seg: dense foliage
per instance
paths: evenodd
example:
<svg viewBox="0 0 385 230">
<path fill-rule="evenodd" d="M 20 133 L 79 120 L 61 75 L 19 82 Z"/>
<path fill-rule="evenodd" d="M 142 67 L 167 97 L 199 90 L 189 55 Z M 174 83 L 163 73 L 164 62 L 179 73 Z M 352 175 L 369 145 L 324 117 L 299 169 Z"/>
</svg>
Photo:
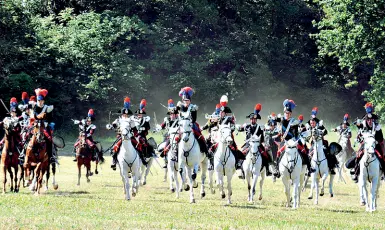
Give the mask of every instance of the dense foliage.
<svg viewBox="0 0 385 230">
<path fill-rule="evenodd" d="M 57 0 L 36 1 L 15 0 L 0 2 L 0 91 L 4 100 L 41 86 L 49 89 L 49 102 L 58 107 L 55 111 L 59 124 L 65 122 L 65 117 L 72 117 L 75 111 L 87 111 L 86 107 L 90 106 L 99 109 L 99 114 L 121 107 L 123 96 L 132 96 L 135 107 L 143 96 L 155 107 L 172 96 L 175 100 L 180 87 L 191 85 L 196 91 L 194 98 L 205 111 L 211 111 L 222 93 L 228 93 L 231 99 L 253 104 L 257 101 L 278 103 L 275 109 L 281 109 L 280 102 L 289 96 L 303 104 L 310 100 L 309 107 L 314 106 L 314 101 L 327 112 L 344 109 L 346 101 L 364 90 L 370 90 L 366 96 L 382 108 L 382 98 L 383 52 L 383 4 L 373 0 L 349 1 L 326 1 L 280 0 L 276 1 L 258 0 L 195 0 L 189 1 L 153 0 L 73 0 L 69 1 Z M 309 112 L 309 108 L 303 106 L 301 112 Z M 355 88 L 346 88 L 357 82 Z M 338 94 L 335 89 L 345 89 Z M 343 110 L 335 116 L 341 117 Z"/>
</svg>

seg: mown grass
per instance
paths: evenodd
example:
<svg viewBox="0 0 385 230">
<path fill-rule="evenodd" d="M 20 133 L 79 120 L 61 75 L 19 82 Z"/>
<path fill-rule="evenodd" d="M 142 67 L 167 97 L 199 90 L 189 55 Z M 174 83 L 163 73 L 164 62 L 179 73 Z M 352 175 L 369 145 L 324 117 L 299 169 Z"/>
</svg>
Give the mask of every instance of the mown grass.
<svg viewBox="0 0 385 230">
<path fill-rule="evenodd" d="M 60 187 L 56 192 L 52 188 L 38 197 L 34 196 L 24 187 L 19 194 L 11 194 L 7 185 L 8 192 L 0 197 L 0 225 L 2 229 L 130 229 L 254 229 L 258 228 L 273 229 L 384 229 L 385 225 L 383 219 L 385 212 L 385 203 L 381 196 L 378 203 L 378 211 L 372 214 L 365 212 L 365 208 L 359 205 L 359 196 L 358 187 L 347 178 L 347 185 L 337 181 L 334 187 L 335 197 L 330 198 L 327 193 L 320 200 L 320 204 L 316 207 L 311 200 L 307 200 L 308 188 L 303 195 L 300 210 L 291 210 L 284 206 L 285 199 L 282 182 L 278 180 L 275 184 L 269 177 L 265 182 L 263 200 L 250 205 L 247 201 L 247 187 L 242 180 L 234 177 L 233 182 L 233 204 L 228 206 L 220 198 L 218 192 L 213 195 L 207 189 L 207 196 L 203 199 L 199 199 L 199 190 L 195 190 L 197 204 L 189 204 L 189 197 L 188 192 L 182 192 L 179 200 L 168 189 L 168 183 L 163 183 L 163 171 L 156 163 L 151 170 L 153 175 L 149 176 L 147 185 L 141 187 L 137 196 L 130 201 L 124 200 L 122 182 L 118 171 L 112 171 L 109 167 L 110 158 L 108 157 L 99 174 L 91 177 L 91 182 L 87 183 L 83 172 L 80 186 L 76 186 L 77 178 L 77 169 L 71 157 L 61 156 L 60 160 L 61 166 L 56 176 Z M 383 195 L 385 189 L 381 187 L 379 194 Z"/>
</svg>

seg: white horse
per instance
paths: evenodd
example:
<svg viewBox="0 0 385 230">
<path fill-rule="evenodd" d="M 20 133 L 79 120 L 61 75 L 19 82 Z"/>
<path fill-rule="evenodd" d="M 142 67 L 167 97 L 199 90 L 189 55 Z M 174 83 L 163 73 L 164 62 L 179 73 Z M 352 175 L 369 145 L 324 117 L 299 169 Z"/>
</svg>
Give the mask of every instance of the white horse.
<svg viewBox="0 0 385 230">
<path fill-rule="evenodd" d="M 131 139 L 132 135 L 131 132 L 131 128 L 135 127 L 136 125 L 134 121 L 130 119 L 119 119 L 121 135 L 122 137 L 122 145 L 119 152 L 117 156 L 118 163 L 120 170 L 120 172 L 124 186 L 124 191 L 126 200 L 130 200 L 130 194 L 129 173 L 130 173 L 133 181 L 132 188 L 131 192 L 133 197 L 135 197 L 139 189 L 139 185 L 138 181 L 140 176 L 140 166 L 141 164 L 139 154 L 132 144 Z"/>
<path fill-rule="evenodd" d="M 297 149 L 297 141 L 290 140 L 286 142 L 285 152 L 284 152 L 279 164 L 279 169 L 285 189 L 285 192 L 287 200 L 286 207 L 290 207 L 291 201 L 292 200 L 293 204 L 292 208 L 297 209 L 300 204 L 300 199 L 301 187 L 303 186 L 304 176 L 305 171 L 306 167 L 302 165 L 302 159 Z M 293 185 L 292 199 L 291 199 L 290 194 L 290 186 Z"/>
<path fill-rule="evenodd" d="M 359 184 L 361 199 L 361 204 L 366 206 L 366 210 L 371 212 L 376 211 L 378 190 L 380 182 L 380 165 L 379 161 L 376 156 L 375 148 L 376 144 L 376 141 L 373 134 L 368 133 L 364 133 L 364 154 L 360 162 L 360 167 Z M 366 186 L 367 182 L 371 183 L 371 197 L 372 195 L 371 205 L 369 205 L 368 192 Z"/>
<path fill-rule="evenodd" d="M 140 160 L 140 166 L 141 164 L 140 171 L 139 184 L 146 185 L 147 181 L 147 177 L 150 171 L 150 169 L 152 165 L 154 160 L 154 156 L 152 156 L 144 159 L 147 163 L 147 165 L 144 165 Z M 153 138 L 149 138 L 148 141 L 148 143 L 152 145 L 154 148 L 154 150 L 157 149 L 156 146 L 156 144 Z"/>
<path fill-rule="evenodd" d="M 189 180 L 190 192 L 190 203 L 195 203 L 194 193 L 193 192 L 194 182 L 196 175 L 193 168 L 197 168 L 200 163 L 201 165 L 201 171 L 202 173 L 201 178 L 202 182 L 201 189 L 201 197 L 205 197 L 205 191 L 204 189 L 206 176 L 208 165 L 208 160 L 205 155 L 205 154 L 200 152 L 199 144 L 195 137 L 193 133 L 192 127 L 192 123 L 187 113 L 182 113 L 179 119 L 179 125 L 180 131 L 182 135 L 181 140 L 179 143 L 179 147 L 178 160 L 179 170 L 183 171 L 184 168 Z M 192 177 L 194 172 L 194 178 Z"/>
<path fill-rule="evenodd" d="M 249 145 L 249 150 L 247 154 L 246 159 L 243 163 L 243 170 L 245 174 L 245 178 L 247 182 L 248 186 L 248 200 L 249 202 L 253 202 L 255 193 L 255 188 L 258 181 L 258 177 L 261 175 L 260 185 L 259 200 L 262 200 L 262 188 L 265 177 L 265 169 L 262 170 L 262 156 L 260 151 L 259 150 L 260 140 L 260 136 L 256 136 L 255 132 L 248 141 Z M 251 177 L 253 179 L 251 184 L 250 185 L 250 181 Z"/>
<path fill-rule="evenodd" d="M 316 170 L 311 175 L 312 182 L 310 192 L 308 199 L 313 199 L 313 189 L 315 188 L 316 197 L 313 204 L 318 204 L 318 197 L 324 195 L 324 190 L 325 182 L 329 174 L 329 169 L 326 157 L 323 148 L 322 131 L 316 128 L 312 128 L 311 130 L 312 143 L 313 155 L 311 161 L 311 166 Z M 334 175 L 330 175 L 329 190 L 330 196 L 333 197 L 333 183 Z M 320 195 L 319 192 L 319 181 L 320 177 L 322 180 L 322 185 Z"/>
<path fill-rule="evenodd" d="M 179 198 L 179 194 L 180 190 L 178 178 L 178 157 L 177 153 L 178 149 L 178 143 L 179 131 L 179 127 L 170 127 L 168 133 L 169 133 L 170 143 L 170 148 L 167 154 L 167 161 L 168 159 L 167 167 L 169 176 L 170 184 L 170 188 L 171 192 L 175 192 L 176 190 L 176 198 Z M 175 188 L 174 190 L 173 182 L 175 182 Z M 184 179 L 182 175 L 182 184 Z"/>
<path fill-rule="evenodd" d="M 348 133 L 346 133 L 348 129 L 347 128 L 344 132 L 340 133 L 339 141 L 337 142 L 341 145 L 342 149 L 341 152 L 336 155 L 336 157 L 339 163 L 339 169 L 338 167 L 339 177 L 339 181 L 344 181 L 343 176 L 343 172 L 347 171 L 346 170 L 345 164 L 347 160 L 353 157 L 354 150 L 353 149 L 351 145 L 351 143 L 349 139 Z"/>
<path fill-rule="evenodd" d="M 233 176 L 235 172 L 235 158 L 229 146 L 233 143 L 232 134 L 230 125 L 221 124 L 219 127 L 217 139 L 218 146 L 214 155 L 214 169 L 216 173 L 217 177 L 217 185 L 221 193 L 222 200 L 226 197 L 224 190 L 224 176 L 228 177 L 227 178 L 227 182 L 228 196 L 227 203 L 231 205 L 231 197 L 232 193 L 231 182 Z"/>
</svg>

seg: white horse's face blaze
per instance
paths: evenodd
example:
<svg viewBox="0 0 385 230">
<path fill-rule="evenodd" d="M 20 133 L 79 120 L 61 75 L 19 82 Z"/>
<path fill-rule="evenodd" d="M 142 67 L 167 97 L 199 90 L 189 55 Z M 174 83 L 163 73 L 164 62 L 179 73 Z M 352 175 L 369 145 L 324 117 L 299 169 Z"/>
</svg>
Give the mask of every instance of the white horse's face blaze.
<svg viewBox="0 0 385 230">
<path fill-rule="evenodd" d="M 258 148 L 260 144 L 260 137 L 258 136 L 253 135 L 249 141 L 250 146 L 250 150 L 249 151 L 253 154 L 258 152 Z"/>
<path fill-rule="evenodd" d="M 121 119 L 119 120 L 120 126 L 120 131 L 123 139 L 126 140 L 130 139 L 131 138 L 131 134 L 130 132 L 132 127 L 136 127 L 135 126 L 140 124 L 138 122 L 137 124 L 134 120 L 126 119 Z"/>
<path fill-rule="evenodd" d="M 372 155 L 375 153 L 375 149 L 376 143 L 375 138 L 371 136 L 370 136 L 365 139 L 365 151 L 368 151 L 366 152 Z"/>
<path fill-rule="evenodd" d="M 229 125 L 220 125 L 219 132 L 220 138 L 219 138 L 222 143 L 227 143 L 227 145 L 231 145 L 233 142 L 231 131 L 231 129 Z"/>
<path fill-rule="evenodd" d="M 182 139 L 184 142 L 188 142 L 189 141 L 189 137 L 192 131 L 192 124 L 190 119 L 182 117 L 180 121 L 179 122 L 180 130 L 182 134 Z"/>
</svg>

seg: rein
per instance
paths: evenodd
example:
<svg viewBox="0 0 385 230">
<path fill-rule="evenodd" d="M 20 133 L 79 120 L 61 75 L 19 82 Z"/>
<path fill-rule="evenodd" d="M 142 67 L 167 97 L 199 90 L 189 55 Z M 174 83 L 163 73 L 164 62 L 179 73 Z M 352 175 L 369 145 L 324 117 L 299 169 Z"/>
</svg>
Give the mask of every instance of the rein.
<svg viewBox="0 0 385 230">
<path fill-rule="evenodd" d="M 287 166 L 283 165 L 288 171 L 290 176 L 291 181 L 292 179 L 292 172 L 293 172 L 296 165 L 297 165 L 298 159 L 298 155 L 299 157 L 298 151 L 296 151 L 296 157 L 292 160 L 288 161 L 290 160 L 287 160 L 287 164 L 288 166 L 290 162 L 294 162 L 294 164 L 292 168 L 293 169 L 289 169 Z"/>
</svg>

